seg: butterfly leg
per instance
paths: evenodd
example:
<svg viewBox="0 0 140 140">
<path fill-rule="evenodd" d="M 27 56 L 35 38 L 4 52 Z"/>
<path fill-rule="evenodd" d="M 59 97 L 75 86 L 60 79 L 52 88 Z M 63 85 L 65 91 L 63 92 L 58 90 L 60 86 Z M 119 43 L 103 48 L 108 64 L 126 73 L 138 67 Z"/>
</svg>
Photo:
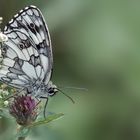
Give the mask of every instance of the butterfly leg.
<svg viewBox="0 0 140 140">
<path fill-rule="evenodd" d="M 42 96 L 39 98 L 46 99 L 46 101 L 44 107 L 43 113 L 45 120 L 46 118 L 46 109 L 48 102 L 48 97 L 44 97 Z"/>
</svg>

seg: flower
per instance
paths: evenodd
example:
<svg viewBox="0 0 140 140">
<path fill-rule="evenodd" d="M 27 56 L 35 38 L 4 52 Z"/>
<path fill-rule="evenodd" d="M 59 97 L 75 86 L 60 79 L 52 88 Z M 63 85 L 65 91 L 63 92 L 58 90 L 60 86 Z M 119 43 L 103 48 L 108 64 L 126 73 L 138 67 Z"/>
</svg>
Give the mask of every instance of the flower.
<svg viewBox="0 0 140 140">
<path fill-rule="evenodd" d="M 9 94 L 8 90 L 0 89 L 0 108 L 2 109 L 3 108 L 7 108 L 8 106 L 8 100 L 5 99 L 7 98 Z"/>
<path fill-rule="evenodd" d="M 31 96 L 27 95 L 22 95 L 18 96 L 14 97 L 14 98 L 13 102 L 9 105 L 9 112 L 12 116 L 16 118 L 17 123 L 21 125 L 28 125 L 32 123 L 37 117 L 37 104 L 38 104 L 35 99 L 34 100 Z"/>
<path fill-rule="evenodd" d="M 5 101 L 4 102 L 5 107 L 8 107 L 9 103 L 7 100 Z"/>
<path fill-rule="evenodd" d="M 9 94 L 8 90 L 0 89 L 0 94 L 2 98 L 3 98 L 9 95 Z"/>
</svg>

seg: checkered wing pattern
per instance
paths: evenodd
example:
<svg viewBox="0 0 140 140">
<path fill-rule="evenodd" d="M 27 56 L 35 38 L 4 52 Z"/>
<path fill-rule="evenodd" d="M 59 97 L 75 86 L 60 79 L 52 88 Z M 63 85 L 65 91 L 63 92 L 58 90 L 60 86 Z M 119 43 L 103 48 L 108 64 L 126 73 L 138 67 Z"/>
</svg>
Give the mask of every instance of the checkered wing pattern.
<svg viewBox="0 0 140 140">
<path fill-rule="evenodd" d="M 52 69 L 53 60 L 51 43 L 49 31 L 42 14 L 39 9 L 34 6 L 28 6 L 15 15 L 13 18 L 7 25 L 4 29 L 3 33 L 8 37 L 8 41 L 3 43 L 2 48 L 2 57 L 3 55 L 2 67 L 0 70 L 0 80 L 5 83 L 11 86 L 18 88 L 25 88 L 36 83 L 37 82 L 44 82 L 46 85 L 50 80 Z"/>
</svg>

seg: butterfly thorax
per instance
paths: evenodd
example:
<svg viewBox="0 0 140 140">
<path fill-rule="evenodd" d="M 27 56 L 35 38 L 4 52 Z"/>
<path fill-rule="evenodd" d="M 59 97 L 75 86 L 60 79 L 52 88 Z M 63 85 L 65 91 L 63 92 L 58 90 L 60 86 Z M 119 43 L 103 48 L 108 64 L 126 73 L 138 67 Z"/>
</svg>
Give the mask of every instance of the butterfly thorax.
<svg viewBox="0 0 140 140">
<path fill-rule="evenodd" d="M 42 83 L 36 82 L 34 85 L 30 86 L 28 91 L 29 95 L 30 93 L 34 96 L 38 98 L 43 97 L 53 96 L 57 91 L 58 91 L 56 86 L 50 81 L 46 86 L 44 83 Z M 30 89 L 32 91 L 29 92 Z"/>
</svg>

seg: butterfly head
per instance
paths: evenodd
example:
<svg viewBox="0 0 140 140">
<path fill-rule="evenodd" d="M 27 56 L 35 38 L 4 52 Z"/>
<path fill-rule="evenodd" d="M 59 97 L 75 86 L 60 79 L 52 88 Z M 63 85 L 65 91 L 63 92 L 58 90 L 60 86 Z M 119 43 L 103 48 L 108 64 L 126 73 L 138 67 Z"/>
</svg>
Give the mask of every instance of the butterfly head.
<svg viewBox="0 0 140 140">
<path fill-rule="evenodd" d="M 55 85 L 50 81 L 47 86 L 47 91 L 49 96 L 52 96 L 56 94 L 56 92 L 58 92 L 57 86 Z"/>
</svg>

